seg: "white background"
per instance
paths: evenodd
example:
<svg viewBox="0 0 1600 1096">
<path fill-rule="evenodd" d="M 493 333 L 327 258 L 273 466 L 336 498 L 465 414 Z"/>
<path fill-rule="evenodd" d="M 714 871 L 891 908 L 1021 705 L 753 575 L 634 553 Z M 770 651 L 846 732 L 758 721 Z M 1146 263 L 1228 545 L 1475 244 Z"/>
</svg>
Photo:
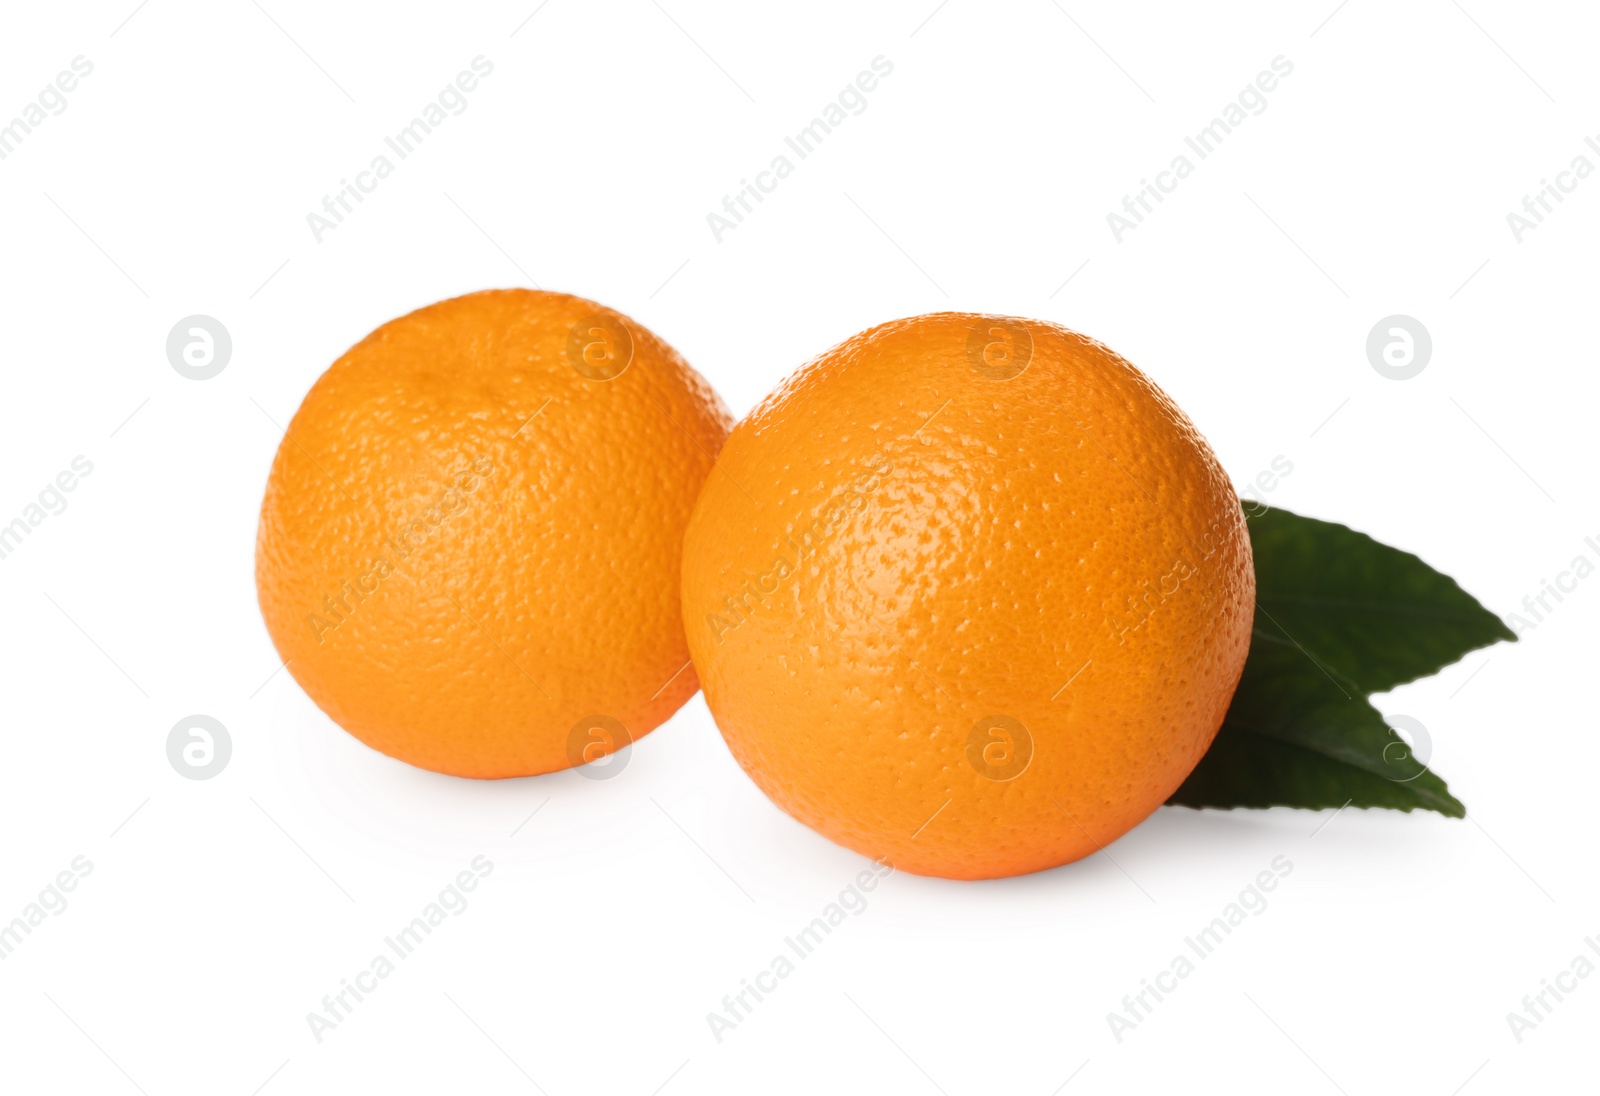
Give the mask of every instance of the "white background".
<svg viewBox="0 0 1600 1096">
<path fill-rule="evenodd" d="M 0 1073 L 8 1090 L 98 1092 L 996 1093 L 1208 1091 L 1487 1094 L 1591 1087 L 1600 978 L 1590 978 L 1518 1044 L 1505 1019 L 1600 934 L 1594 860 L 1596 577 L 1586 580 L 1531 631 L 1377 702 L 1422 721 L 1467 821 L 1387 812 L 1160 812 L 1102 855 L 1032 877 L 973 885 L 895 875 L 720 1044 L 706 1022 L 866 865 L 774 809 L 735 766 L 699 698 L 637 746 L 620 777 L 470 782 L 420 772 L 367 750 L 323 717 L 279 665 L 255 606 L 253 544 L 260 493 L 283 424 L 320 371 L 375 325 L 428 302 L 486 287 L 535 284 L 593 297 L 630 314 L 677 346 L 741 415 L 798 364 L 865 326 L 948 307 L 1054 319 L 1103 340 L 1149 372 L 1204 430 L 1241 489 L 1281 454 L 1294 468 L 1267 499 L 1415 551 L 1505 615 L 1600 539 L 1593 481 L 1597 179 L 1588 179 L 1519 243 L 1505 216 L 1600 134 L 1592 11 L 1489 1 L 1125 5 L 1047 0 L 749 5 L 662 1 L 333 6 L 300 0 L 116 3 L 8 6 L 0 35 L 0 120 L 12 117 L 80 53 L 95 70 L 0 166 L 4 398 L 0 400 L 0 524 L 12 520 L 80 453 L 94 470 L 0 567 L 6 750 L 0 772 L 0 921 L 14 917 L 79 854 L 94 864 L 60 912 L 0 963 Z M 305 1021 L 478 853 L 495 865 L 470 902 L 318 1044 Z M 1295 865 L 1270 902 L 1119 1044 L 1105 1020 L 1279 854 Z M 494 74 L 338 228 L 316 242 L 305 218 L 479 54 Z M 1295 70 L 1144 224 L 1117 243 L 1105 218 L 1280 54 Z M 880 54 L 895 71 L 738 229 L 716 242 L 705 218 Z M 1369 328 L 1393 312 L 1414 315 L 1433 332 L 1434 359 L 1413 381 L 1380 378 L 1363 351 Z M 228 326 L 234 356 L 215 380 L 183 380 L 164 355 L 168 329 L 197 312 Z M 220 777 L 191 782 L 168 765 L 167 730 L 193 712 L 223 721 L 235 752 Z"/>
</svg>

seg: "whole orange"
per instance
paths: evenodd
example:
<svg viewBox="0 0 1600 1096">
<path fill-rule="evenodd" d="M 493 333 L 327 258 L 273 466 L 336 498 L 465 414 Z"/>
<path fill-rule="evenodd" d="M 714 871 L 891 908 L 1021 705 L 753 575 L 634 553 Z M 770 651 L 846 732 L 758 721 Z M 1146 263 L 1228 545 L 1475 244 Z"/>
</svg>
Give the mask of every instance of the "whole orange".
<svg viewBox="0 0 1600 1096">
<path fill-rule="evenodd" d="M 260 606 L 279 655 L 310 698 L 338 724 L 373 748 L 422 768 L 474 778 L 547 773 L 607 754 L 655 728 L 697 690 L 678 606 L 682 530 L 731 420 L 717 396 L 671 347 L 628 317 L 582 298 L 544 291 L 483 291 L 431 305 L 379 327 L 335 362 L 311 389 L 288 427 L 269 475 L 258 534 L 256 572 Z"/>
<path fill-rule="evenodd" d="M 689 641 L 709 707 L 735 758 L 779 807 L 836 842 L 914 873 L 968 879 L 1016 875 L 1074 861 L 1116 839 L 1158 808 L 1201 758 L 1219 728 L 1246 659 L 1254 605 L 1253 559 L 1239 501 L 1215 456 L 1184 414 L 1143 374 L 1101 344 L 1049 322 L 947 312 L 888 323 L 854 337 L 806 364 L 732 431 L 690 520 L 684 547 L 683 603 Z"/>
</svg>

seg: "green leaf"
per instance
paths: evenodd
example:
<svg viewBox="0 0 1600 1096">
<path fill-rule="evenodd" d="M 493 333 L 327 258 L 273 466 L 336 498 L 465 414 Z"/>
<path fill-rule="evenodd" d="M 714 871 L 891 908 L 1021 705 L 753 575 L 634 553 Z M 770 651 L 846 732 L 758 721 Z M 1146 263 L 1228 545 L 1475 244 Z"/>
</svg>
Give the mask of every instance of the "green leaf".
<svg viewBox="0 0 1600 1096">
<path fill-rule="evenodd" d="M 1434 672 L 1470 651 L 1515 635 L 1457 584 L 1413 556 L 1338 524 L 1301 517 L 1286 511 L 1261 509 L 1248 517 L 1257 574 L 1258 598 L 1251 649 L 1236 694 L 1211 749 L 1168 803 L 1196 808 L 1261 808 L 1278 805 L 1315 809 L 1346 806 L 1427 809 L 1462 818 L 1466 809 L 1386 723 L 1366 697 Z"/>
<path fill-rule="evenodd" d="M 1289 806 L 1306 809 L 1340 808 L 1346 805 L 1412 810 L 1423 806 L 1453 817 L 1465 817 L 1465 807 L 1443 790 L 1443 782 L 1433 778 L 1442 801 L 1438 807 L 1408 792 L 1411 785 L 1393 782 L 1361 770 L 1330 764 L 1325 755 L 1276 739 L 1257 736 L 1226 722 L 1202 762 L 1168 802 L 1179 807 L 1232 809 Z"/>
<path fill-rule="evenodd" d="M 1383 544 L 1343 525 L 1306 518 L 1280 509 L 1264 509 L 1248 518 L 1257 575 L 1258 628 L 1264 616 L 1276 634 L 1291 636 L 1332 672 L 1367 693 L 1383 692 L 1437 671 L 1472 651 L 1501 640 L 1515 640 L 1514 633 L 1452 579 L 1432 569 L 1417 556 Z"/>
<path fill-rule="evenodd" d="M 1169 802 L 1190 807 L 1257 808 L 1282 805 L 1313 809 L 1350 805 L 1410 810 L 1422 807 L 1455 817 L 1464 817 L 1465 807 L 1449 793 L 1444 781 L 1425 767 L 1364 696 L 1332 677 L 1292 643 L 1271 632 L 1257 630 L 1238 690 L 1214 745 Z"/>
</svg>

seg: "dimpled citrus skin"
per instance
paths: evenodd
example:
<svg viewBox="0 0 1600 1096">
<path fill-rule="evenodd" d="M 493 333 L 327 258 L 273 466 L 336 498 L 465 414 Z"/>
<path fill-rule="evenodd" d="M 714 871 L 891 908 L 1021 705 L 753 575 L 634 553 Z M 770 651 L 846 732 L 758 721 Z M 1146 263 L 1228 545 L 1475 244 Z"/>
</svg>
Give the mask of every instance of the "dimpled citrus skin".
<svg viewBox="0 0 1600 1096">
<path fill-rule="evenodd" d="M 510 777 L 562 770 L 583 757 L 568 748 L 575 722 L 610 715 L 635 739 L 665 720 L 698 689 L 683 634 L 677 591 L 684 523 L 731 421 L 717 396 L 676 352 L 640 325 L 593 302 L 553 292 L 485 291 L 431 305 L 385 324 L 338 359 L 306 395 L 273 462 L 261 512 L 256 569 L 260 606 L 277 651 L 314 703 L 355 737 L 388 755 L 429 770 L 471 777 Z M 626 369 L 611 379 L 591 379 L 574 367 L 574 359 L 603 376 L 621 366 L 631 339 Z"/>
<path fill-rule="evenodd" d="M 836 842 L 914 873 L 970 880 L 1021 874 L 1071 862 L 1111 842 L 1156 810 L 1199 761 L 1219 728 L 1247 656 L 1255 593 L 1250 546 L 1237 496 L 1210 449 L 1182 412 L 1143 374 L 1100 344 L 1049 322 L 949 313 L 896 321 L 866 331 L 806 364 L 733 430 L 695 508 L 685 539 L 683 602 L 689 641 L 709 708 L 739 764 L 781 808 Z"/>
</svg>

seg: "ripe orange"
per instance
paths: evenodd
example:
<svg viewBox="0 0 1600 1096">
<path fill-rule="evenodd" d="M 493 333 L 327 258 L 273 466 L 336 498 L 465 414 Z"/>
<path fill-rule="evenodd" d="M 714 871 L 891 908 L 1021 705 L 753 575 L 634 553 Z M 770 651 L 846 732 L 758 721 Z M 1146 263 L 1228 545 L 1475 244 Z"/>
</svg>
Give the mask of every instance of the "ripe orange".
<svg viewBox="0 0 1600 1096">
<path fill-rule="evenodd" d="M 1049 322 L 948 312 L 893 322 L 865 331 L 806 364 L 732 431 L 690 520 L 684 546 L 683 607 L 691 648 L 708 704 L 737 761 L 781 808 L 836 842 L 914 873 L 960 878 L 1000 877 L 1048 868 L 1091 854 L 1147 817 L 1184 779 L 1212 743 L 1238 681 L 1249 645 L 1254 599 L 1253 560 L 1238 498 L 1207 444 L 1175 404 L 1139 371 L 1102 345 Z"/>
<path fill-rule="evenodd" d="M 431 305 L 383 325 L 342 356 L 313 386 L 289 426 L 272 466 L 262 508 L 256 566 L 260 606 L 277 651 L 313 701 L 351 734 L 386 754 L 427 769 L 471 777 L 510 777 L 555 771 L 618 749 L 664 721 L 698 689 L 682 626 L 678 595 L 682 531 L 731 419 L 715 394 L 675 351 L 642 326 L 596 303 L 553 292 L 486 291 Z"/>
</svg>

